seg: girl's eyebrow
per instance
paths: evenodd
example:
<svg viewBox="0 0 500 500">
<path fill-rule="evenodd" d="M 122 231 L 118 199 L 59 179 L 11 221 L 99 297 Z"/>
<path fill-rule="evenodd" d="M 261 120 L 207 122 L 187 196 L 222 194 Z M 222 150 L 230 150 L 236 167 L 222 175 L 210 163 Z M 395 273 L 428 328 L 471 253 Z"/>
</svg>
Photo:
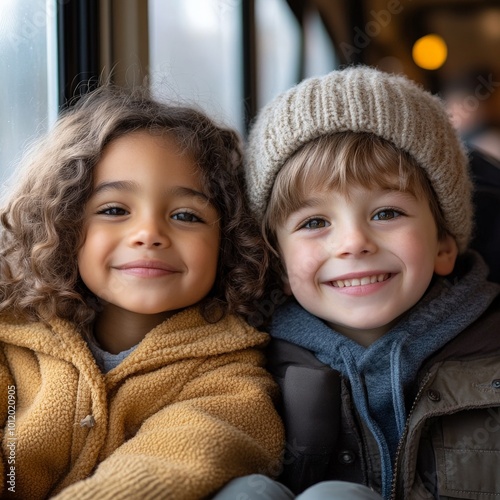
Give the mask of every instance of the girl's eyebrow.
<svg viewBox="0 0 500 500">
<path fill-rule="evenodd" d="M 112 181 L 108 182 L 102 182 L 96 186 L 93 192 L 94 196 L 100 193 L 112 190 L 135 192 L 139 190 L 140 188 L 139 184 L 133 181 Z M 198 198 L 205 203 L 210 202 L 209 197 L 205 194 L 192 188 L 183 186 L 175 186 L 167 190 L 168 195 L 176 197 L 187 197 Z"/>
<path fill-rule="evenodd" d="M 168 190 L 167 193 L 175 197 L 190 197 L 199 198 L 202 202 L 206 203 L 210 201 L 209 197 L 204 193 L 188 187 L 181 186 L 177 186 Z"/>
<path fill-rule="evenodd" d="M 97 185 L 94 189 L 92 194 L 96 195 L 100 193 L 112 190 L 127 191 L 133 192 L 138 190 L 139 186 L 136 182 L 130 181 L 112 181 L 108 182 L 103 182 Z"/>
</svg>

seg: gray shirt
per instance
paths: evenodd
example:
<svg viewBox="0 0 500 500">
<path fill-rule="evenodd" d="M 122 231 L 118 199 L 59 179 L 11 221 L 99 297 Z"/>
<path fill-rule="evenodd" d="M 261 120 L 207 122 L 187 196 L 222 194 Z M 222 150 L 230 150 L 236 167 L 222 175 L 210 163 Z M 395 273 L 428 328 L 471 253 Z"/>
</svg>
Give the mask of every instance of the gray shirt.
<svg viewBox="0 0 500 500">
<path fill-rule="evenodd" d="M 136 349 L 137 345 L 133 346 L 127 350 L 121 352 L 117 354 L 113 354 L 106 351 L 101 348 L 93 337 L 88 341 L 88 345 L 99 367 L 103 373 L 107 373 L 117 366 L 130 354 Z"/>
</svg>

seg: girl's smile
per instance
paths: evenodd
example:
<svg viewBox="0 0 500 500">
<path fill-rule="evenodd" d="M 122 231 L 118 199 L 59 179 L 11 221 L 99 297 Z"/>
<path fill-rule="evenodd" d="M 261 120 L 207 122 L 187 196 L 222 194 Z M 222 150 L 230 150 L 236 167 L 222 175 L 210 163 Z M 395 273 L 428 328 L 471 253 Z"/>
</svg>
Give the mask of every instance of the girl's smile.
<svg viewBox="0 0 500 500">
<path fill-rule="evenodd" d="M 151 278 L 168 276 L 174 273 L 180 272 L 180 271 L 169 265 L 161 261 L 155 260 L 139 260 L 120 265 L 113 267 L 117 270 L 129 275 L 146 278 Z"/>
</svg>

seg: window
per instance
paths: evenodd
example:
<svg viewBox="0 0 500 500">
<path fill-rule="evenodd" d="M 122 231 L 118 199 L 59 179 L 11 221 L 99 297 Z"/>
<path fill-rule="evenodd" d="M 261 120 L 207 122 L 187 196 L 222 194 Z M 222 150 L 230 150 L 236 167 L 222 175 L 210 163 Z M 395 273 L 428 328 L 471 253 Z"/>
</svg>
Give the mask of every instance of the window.
<svg viewBox="0 0 500 500">
<path fill-rule="evenodd" d="M 306 77 L 322 75 L 338 67 L 339 62 L 322 20 L 316 9 L 307 9 L 302 20 L 302 26 L 295 17 L 289 6 L 289 2 L 282 0 L 257 0 L 256 7 L 258 70 L 259 83 L 258 88 L 258 106 L 262 107 L 278 94 L 285 91 Z M 303 62 L 301 61 L 302 43 L 304 44 Z"/>
<path fill-rule="evenodd" d="M 256 6 L 257 46 L 258 68 L 258 107 L 260 108 L 277 95 L 297 83 L 299 73 L 301 33 L 299 24 L 285 1 L 281 0 L 257 0 Z"/>
<path fill-rule="evenodd" d="M 304 77 L 318 76 L 323 75 L 339 67 L 340 63 L 339 59 L 335 51 L 331 40 L 325 28 L 325 26 L 317 10 L 313 10 L 306 16 L 304 29 L 306 38 L 305 45 L 305 73 Z"/>
<path fill-rule="evenodd" d="M 204 111 L 222 123 L 235 128 L 241 132 L 243 122 L 241 46 L 241 2 L 237 0 L 149 0 L 150 60 L 150 80 L 155 98 L 168 99 L 201 106 Z"/>
<path fill-rule="evenodd" d="M 0 96 L 0 168 L 0 182 L 4 183 L 11 174 L 16 163 L 27 144 L 37 136 L 46 132 L 56 119 L 58 110 L 56 25 L 57 11 L 56 0 L 10 0 L 0 2 L 0 73 L 2 77 L 2 92 Z"/>
</svg>

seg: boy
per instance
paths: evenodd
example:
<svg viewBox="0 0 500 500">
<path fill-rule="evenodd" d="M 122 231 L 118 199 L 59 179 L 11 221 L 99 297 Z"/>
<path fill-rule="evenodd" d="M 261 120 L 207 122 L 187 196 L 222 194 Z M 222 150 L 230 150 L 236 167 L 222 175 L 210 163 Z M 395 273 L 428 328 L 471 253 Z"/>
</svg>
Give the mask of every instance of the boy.
<svg viewBox="0 0 500 500">
<path fill-rule="evenodd" d="M 466 249 L 472 232 L 471 186 L 467 170 L 467 157 L 440 101 L 405 78 L 365 67 L 354 67 L 304 81 L 270 103 L 258 117 L 250 134 L 246 167 L 249 199 L 255 216 L 262 220 L 266 237 L 275 254 L 282 285 L 290 299 L 275 311 L 271 327 L 270 367 L 281 386 L 288 447 L 281 479 L 295 494 L 320 481 L 339 480 L 367 485 L 385 498 L 489 498 L 500 493 L 500 286 L 486 281 L 487 269 L 479 255 Z"/>
</svg>

